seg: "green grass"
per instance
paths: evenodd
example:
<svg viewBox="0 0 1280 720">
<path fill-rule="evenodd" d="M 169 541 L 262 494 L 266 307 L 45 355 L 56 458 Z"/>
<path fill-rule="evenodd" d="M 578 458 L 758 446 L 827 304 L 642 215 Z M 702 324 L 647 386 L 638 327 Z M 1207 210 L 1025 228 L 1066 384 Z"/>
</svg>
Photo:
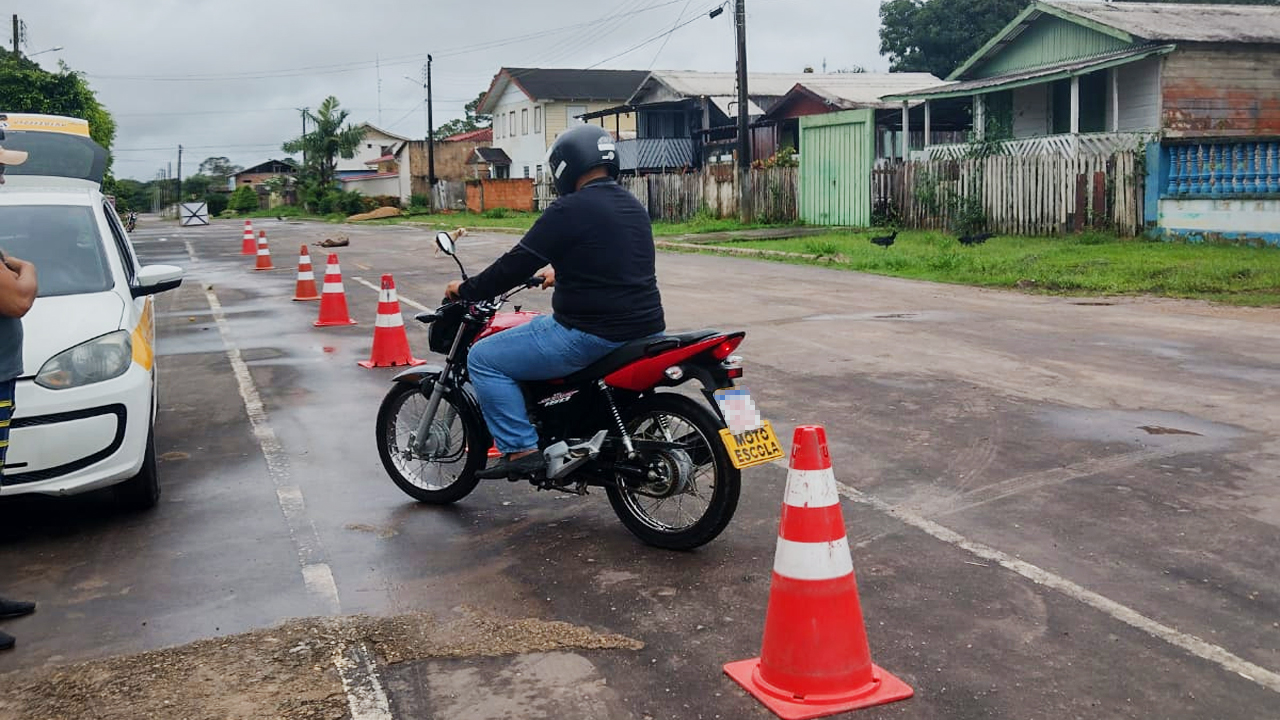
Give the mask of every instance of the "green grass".
<svg viewBox="0 0 1280 720">
<path fill-rule="evenodd" d="M 497 212 L 491 211 L 484 214 L 465 212 L 456 213 L 418 214 L 365 222 L 369 224 L 396 224 L 406 222 L 425 223 L 449 228 L 461 226 L 471 228 L 500 227 L 527 230 L 539 218 L 539 213 L 531 213 L 511 211 Z M 699 214 L 688 221 L 679 223 L 653 222 L 653 235 L 663 237 L 690 234 L 730 231 L 774 226 L 766 224 L 744 224 L 734 219 L 719 219 Z"/>
<path fill-rule="evenodd" d="M 720 219 L 701 214 L 695 216 L 688 221 L 679 223 L 669 222 L 653 222 L 653 234 L 660 237 L 693 234 L 733 231 L 761 228 L 778 227 L 778 225 L 760 223 L 744 224 L 735 219 Z"/>
<path fill-rule="evenodd" d="M 723 247 L 769 249 L 822 257 L 826 259 L 785 258 L 790 262 L 817 262 L 853 270 L 901 277 L 989 287 L 1020 288 L 1028 291 L 1075 295 L 1120 295 L 1143 294 L 1209 300 L 1238 305 L 1280 306 L 1280 249 L 1116 238 L 1105 234 L 1091 233 L 1053 238 L 997 237 L 980 246 L 962 247 L 953 236 L 930 232 L 902 232 L 888 250 L 872 245 L 868 238 L 882 233 L 869 231 L 860 233 L 840 232 L 793 239 L 734 242 Z"/>
</svg>

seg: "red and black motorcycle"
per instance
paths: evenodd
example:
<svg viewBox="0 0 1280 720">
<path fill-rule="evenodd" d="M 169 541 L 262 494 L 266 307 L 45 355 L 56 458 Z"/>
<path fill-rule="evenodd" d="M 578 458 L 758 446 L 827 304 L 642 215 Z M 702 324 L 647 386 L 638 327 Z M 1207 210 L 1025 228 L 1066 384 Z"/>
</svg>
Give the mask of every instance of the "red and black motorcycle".
<svg viewBox="0 0 1280 720">
<path fill-rule="evenodd" d="M 732 397 L 726 408 L 751 401 L 733 382 L 742 376 L 741 358 L 734 354 L 746 333 L 702 330 L 631 341 L 592 365 L 565 378 L 522 384 L 530 419 L 537 430 L 547 466 L 544 476 L 526 478 L 539 488 L 585 495 L 589 486 L 603 487 L 623 524 L 647 544 L 670 549 L 691 549 L 714 539 L 730 522 L 738 501 L 742 468 L 784 455 L 767 422 L 735 435 L 728 432 L 719 399 Z M 512 295 L 543 280 L 531 277 L 524 285 L 495 299 L 479 302 L 449 302 L 416 318 L 429 324 L 429 348 L 445 356 L 441 367 L 419 366 L 399 373 L 379 409 L 376 434 L 381 461 L 398 487 L 421 503 L 448 504 L 466 497 L 479 483 L 474 473 L 485 466 L 493 443 L 468 377 L 467 356 L 473 342 L 529 321 L 536 312 L 499 312 Z M 692 380 L 702 384 L 703 401 L 669 390 Z M 466 278 L 449 233 L 439 233 L 436 244 L 457 263 Z"/>
</svg>

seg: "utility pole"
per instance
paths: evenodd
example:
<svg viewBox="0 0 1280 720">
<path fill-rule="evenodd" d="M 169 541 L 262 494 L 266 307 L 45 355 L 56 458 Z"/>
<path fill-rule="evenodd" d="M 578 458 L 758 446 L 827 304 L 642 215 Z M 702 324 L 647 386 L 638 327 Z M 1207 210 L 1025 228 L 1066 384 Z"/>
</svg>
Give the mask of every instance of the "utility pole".
<svg viewBox="0 0 1280 720">
<path fill-rule="evenodd" d="M 737 49 L 738 121 L 738 169 L 739 191 L 739 213 L 741 221 L 745 223 L 751 222 L 753 215 L 751 204 L 752 195 L 750 186 L 751 144 L 749 134 L 749 110 L 746 47 L 745 12 L 745 0 L 735 0 L 735 9 Z"/>
<path fill-rule="evenodd" d="M 307 107 L 299 109 L 302 119 L 302 136 L 301 140 L 303 144 L 302 155 L 302 165 L 305 169 L 306 163 L 305 135 L 307 134 L 307 113 L 310 107 Z"/>
<path fill-rule="evenodd" d="M 20 58 L 20 21 L 19 16 L 15 13 L 12 17 L 13 39 L 13 54 L 15 59 Z"/>
<path fill-rule="evenodd" d="M 432 111 L 431 69 L 432 57 L 429 53 L 426 69 L 426 81 L 428 128 L 427 144 L 428 154 L 428 176 L 432 197 L 432 205 L 434 205 L 434 190 L 437 183 L 434 162 L 434 131 Z"/>
<path fill-rule="evenodd" d="M 180 205 L 182 201 L 182 163 L 183 147 L 179 143 L 178 148 L 177 177 L 177 201 Z"/>
</svg>

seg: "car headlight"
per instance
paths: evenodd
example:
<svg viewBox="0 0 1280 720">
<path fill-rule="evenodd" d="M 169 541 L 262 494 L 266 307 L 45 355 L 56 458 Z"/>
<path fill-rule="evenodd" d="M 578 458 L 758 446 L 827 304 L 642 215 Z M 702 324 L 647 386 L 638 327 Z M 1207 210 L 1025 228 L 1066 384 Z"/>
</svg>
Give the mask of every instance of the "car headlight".
<svg viewBox="0 0 1280 720">
<path fill-rule="evenodd" d="M 94 339 L 60 353 L 45 363 L 35 378 L 36 385 L 55 390 L 72 388 L 109 380 L 124 374 L 132 360 L 132 345 L 130 333 L 121 330 Z"/>
</svg>

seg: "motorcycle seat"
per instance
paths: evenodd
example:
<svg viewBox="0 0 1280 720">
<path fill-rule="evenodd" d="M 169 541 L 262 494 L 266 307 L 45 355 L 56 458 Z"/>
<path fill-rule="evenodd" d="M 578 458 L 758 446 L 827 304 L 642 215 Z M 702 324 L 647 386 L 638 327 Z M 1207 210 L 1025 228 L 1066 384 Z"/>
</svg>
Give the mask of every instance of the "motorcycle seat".
<svg viewBox="0 0 1280 720">
<path fill-rule="evenodd" d="M 667 351 L 694 344 L 724 333 L 713 329 L 701 330 L 643 338 L 627 342 L 594 363 L 564 378 L 562 382 L 569 384 L 574 384 L 603 377 L 640 359 L 655 356 Z"/>
</svg>

